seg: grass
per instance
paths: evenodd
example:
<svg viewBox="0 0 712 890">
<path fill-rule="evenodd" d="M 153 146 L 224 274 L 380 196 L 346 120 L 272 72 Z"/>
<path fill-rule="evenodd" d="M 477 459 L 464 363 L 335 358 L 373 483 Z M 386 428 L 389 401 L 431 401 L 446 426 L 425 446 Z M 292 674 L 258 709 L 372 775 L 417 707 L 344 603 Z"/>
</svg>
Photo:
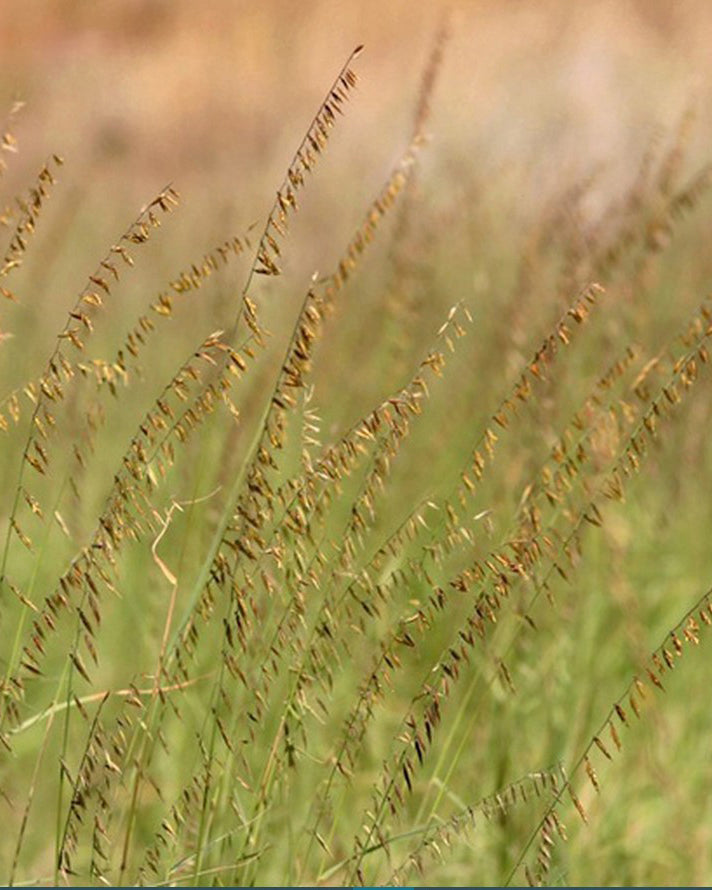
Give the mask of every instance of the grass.
<svg viewBox="0 0 712 890">
<path fill-rule="evenodd" d="M 427 180 L 428 128 L 447 42 L 441 30 L 424 67 L 403 152 L 370 201 L 345 188 L 357 221 L 345 246 L 323 245 L 323 267 L 301 285 L 288 257 L 328 149 L 355 110 L 360 47 L 344 62 L 291 158 L 264 222 L 205 243 L 213 221 L 189 231 L 187 249 L 158 250 L 180 206 L 174 186 L 163 188 L 92 263 L 75 300 L 49 300 L 79 275 L 71 254 L 97 218 L 61 196 L 62 160 L 52 154 L 29 189 L 5 212 L 2 336 L 2 713 L 2 878 L 9 884 L 297 884 L 706 883 L 710 870 L 705 645 L 712 614 L 708 567 L 708 354 L 711 323 L 705 238 L 709 168 L 691 169 L 685 155 L 695 117 L 689 112 L 664 142 L 643 147 L 625 189 L 595 214 L 588 207 L 597 176 L 566 183 L 527 220 L 515 215 L 520 172 L 508 170 L 445 194 Z M 11 118 L 4 141 L 8 160 L 15 145 Z"/>
</svg>

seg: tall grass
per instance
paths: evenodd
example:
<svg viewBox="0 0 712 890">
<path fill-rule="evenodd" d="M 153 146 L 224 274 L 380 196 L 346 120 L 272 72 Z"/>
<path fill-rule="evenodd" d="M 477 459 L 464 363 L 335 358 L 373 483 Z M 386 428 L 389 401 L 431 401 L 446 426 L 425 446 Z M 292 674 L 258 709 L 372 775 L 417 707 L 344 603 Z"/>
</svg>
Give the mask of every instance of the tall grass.
<svg viewBox="0 0 712 890">
<path fill-rule="evenodd" d="M 319 188 L 317 169 L 342 116 L 356 114 L 358 49 L 345 60 L 293 155 L 264 223 L 197 250 L 156 294 L 121 298 L 157 256 L 150 251 L 180 204 L 175 187 L 167 186 L 125 227 L 85 279 L 45 359 L 40 353 L 43 301 L 53 295 L 50 247 L 41 227 L 71 255 L 71 227 L 55 212 L 62 160 L 51 155 L 26 193 L 6 210 L 2 287 L 2 536 L 2 878 L 10 884 L 248 884 L 696 882 L 709 875 L 705 709 L 693 706 L 705 694 L 704 644 L 712 616 L 708 569 L 708 360 L 712 318 L 701 216 L 711 171 L 687 172 L 685 152 L 693 115 L 664 144 L 649 147 L 624 194 L 595 216 L 586 209 L 596 177 L 564 186 L 525 233 L 498 231 L 504 197 L 487 220 L 487 187 L 479 183 L 477 213 L 456 195 L 428 210 L 420 167 L 447 34 L 441 31 L 423 72 L 409 140 L 333 263 L 300 288 L 282 272 L 303 191 Z M 46 293 L 35 293 L 31 268 L 45 264 Z M 492 257 L 485 302 L 476 271 Z M 16 149 L 11 119 L 2 147 Z"/>
</svg>

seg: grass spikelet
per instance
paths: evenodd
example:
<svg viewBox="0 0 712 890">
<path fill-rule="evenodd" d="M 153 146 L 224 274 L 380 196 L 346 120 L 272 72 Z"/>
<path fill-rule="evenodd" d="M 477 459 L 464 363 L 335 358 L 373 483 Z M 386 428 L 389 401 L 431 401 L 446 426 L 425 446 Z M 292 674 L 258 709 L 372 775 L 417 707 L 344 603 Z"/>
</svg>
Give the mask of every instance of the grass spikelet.
<svg viewBox="0 0 712 890">
<path fill-rule="evenodd" d="M 62 159 L 54 154 L 41 168 L 34 183 L 29 189 L 26 198 L 16 198 L 16 211 L 17 221 L 9 238 L 8 246 L 0 263 L 0 280 L 6 279 L 13 271 L 21 266 L 30 240 L 34 234 L 40 215 L 53 187 L 56 183 L 54 172 L 62 163 Z M 1 295 L 16 302 L 15 294 L 3 287 Z M 3 149 L 5 146 L 9 133 L 3 137 Z"/>
<path fill-rule="evenodd" d="M 24 102 L 15 101 L 11 106 L 3 126 L 0 138 L 0 179 L 4 176 L 7 170 L 7 162 L 5 159 L 5 154 L 16 154 L 18 150 L 16 137 L 13 132 L 15 119 L 24 106 Z M 6 225 L 7 221 L 4 213 L 2 219 L 2 223 Z"/>
</svg>

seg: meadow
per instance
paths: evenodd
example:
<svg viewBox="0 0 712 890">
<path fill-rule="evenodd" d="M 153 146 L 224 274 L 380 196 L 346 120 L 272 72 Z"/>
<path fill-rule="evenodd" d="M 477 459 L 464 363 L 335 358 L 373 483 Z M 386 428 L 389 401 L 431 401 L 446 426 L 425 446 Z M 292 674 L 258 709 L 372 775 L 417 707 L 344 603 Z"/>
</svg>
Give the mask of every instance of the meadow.
<svg viewBox="0 0 712 890">
<path fill-rule="evenodd" d="M 709 736 L 712 488 L 710 342 L 712 327 L 708 89 L 688 75 L 703 73 L 705 4 L 628 3 L 511 5 L 465 3 L 409 20 L 407 3 L 349 9 L 337 23 L 329 3 L 254 5 L 214 0 L 198 16 L 188 3 L 107 4 L 106 19 L 68 2 L 40 20 L 29 5 L 3 48 L 0 249 L 0 880 L 12 886 L 705 885 L 712 879 Z"/>
</svg>

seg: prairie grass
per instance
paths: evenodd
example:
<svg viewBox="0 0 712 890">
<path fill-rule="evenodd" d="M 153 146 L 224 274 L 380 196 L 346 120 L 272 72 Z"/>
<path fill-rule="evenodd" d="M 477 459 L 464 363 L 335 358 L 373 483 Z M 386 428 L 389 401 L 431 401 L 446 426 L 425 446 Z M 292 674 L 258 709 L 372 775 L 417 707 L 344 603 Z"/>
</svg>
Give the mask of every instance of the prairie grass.
<svg viewBox="0 0 712 890">
<path fill-rule="evenodd" d="M 696 121 L 691 110 L 664 139 L 643 146 L 624 190 L 592 214 L 596 174 L 565 183 L 526 220 L 515 211 L 523 171 L 504 169 L 487 182 L 463 178 L 449 197 L 429 183 L 421 160 L 435 150 L 427 136 L 448 38 L 445 26 L 437 34 L 414 95 L 409 135 L 371 198 L 344 187 L 355 222 L 345 245 L 324 245 L 318 273 L 302 275 L 289 266 L 293 232 L 343 121 L 357 114 L 359 46 L 339 70 L 294 151 L 263 222 L 206 240 L 214 220 L 189 233 L 170 271 L 158 246 L 182 210 L 178 190 L 169 184 L 121 227 L 86 271 L 76 269 L 71 246 L 89 236 L 99 207 L 80 208 L 62 193 L 63 160 L 52 153 L 3 215 L 0 335 L 2 697 L 1 876 L 9 884 L 118 885 L 704 883 L 711 875 L 706 640 L 712 619 L 709 565 L 709 347 L 712 319 L 706 251 L 710 168 L 691 165 L 685 153 Z M 14 108 L 2 143 L 7 164 L 16 150 Z"/>
</svg>

